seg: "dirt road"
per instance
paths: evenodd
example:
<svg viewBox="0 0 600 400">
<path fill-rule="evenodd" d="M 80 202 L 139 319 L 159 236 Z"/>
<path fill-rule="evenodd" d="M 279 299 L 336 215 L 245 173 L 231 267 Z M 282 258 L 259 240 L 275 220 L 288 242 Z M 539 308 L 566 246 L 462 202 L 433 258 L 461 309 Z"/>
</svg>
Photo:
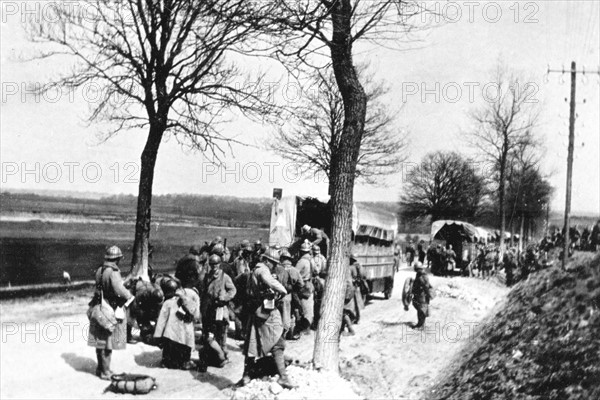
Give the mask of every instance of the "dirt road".
<svg viewBox="0 0 600 400">
<path fill-rule="evenodd" d="M 431 305 L 431 316 L 424 331 L 413 330 L 408 324 L 416 321 L 416 313 L 412 306 L 407 313 L 401 304 L 400 293 L 404 279 L 415 273 L 405 270 L 397 273 L 394 292 L 391 300 L 373 299 L 364 311 L 360 324 L 355 327 L 357 336 L 341 338 L 342 375 L 356 383 L 362 396 L 372 398 L 418 399 L 431 387 L 439 373 L 452 366 L 452 360 L 472 337 L 479 323 L 506 294 L 506 289 L 496 283 L 470 278 L 431 278 L 437 294 Z M 94 376 L 96 364 L 94 350 L 86 345 L 87 319 L 85 315 L 89 293 L 80 292 L 70 295 L 56 296 L 39 300 L 0 302 L 2 330 L 0 373 L 0 398 L 98 398 L 108 384 Z M 141 343 L 127 346 L 126 350 L 113 352 L 113 371 L 149 374 L 157 378 L 159 389 L 150 393 L 148 397 L 167 398 L 227 398 L 231 393 L 226 389 L 240 379 L 244 366 L 238 342 L 229 339 L 231 363 L 222 369 L 211 368 L 205 373 L 159 369 L 161 350 Z M 313 336 L 309 335 L 296 342 L 289 342 L 286 353 L 304 363 L 312 357 Z M 123 397 L 108 392 L 103 398 Z"/>
</svg>

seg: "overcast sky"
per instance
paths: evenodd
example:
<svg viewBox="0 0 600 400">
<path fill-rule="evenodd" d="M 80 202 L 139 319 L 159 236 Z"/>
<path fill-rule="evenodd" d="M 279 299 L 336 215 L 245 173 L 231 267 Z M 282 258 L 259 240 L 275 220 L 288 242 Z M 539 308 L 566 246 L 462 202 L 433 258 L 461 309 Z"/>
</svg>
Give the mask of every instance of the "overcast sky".
<svg viewBox="0 0 600 400">
<path fill-rule="evenodd" d="M 397 129 L 410 132 L 409 163 L 418 163 L 428 151 L 453 150 L 472 154 L 459 133 L 469 129 L 468 111 L 483 103 L 482 88 L 493 81 L 493 73 L 499 61 L 524 76 L 535 90 L 532 95 L 543 108 L 537 133 L 546 147 L 544 169 L 556 190 L 552 203 L 553 211 L 564 211 L 568 130 L 569 75 L 546 74 L 547 67 L 567 70 L 572 59 L 589 71 L 599 69 L 599 25 L 600 3 L 596 1 L 497 2 L 493 3 L 465 2 L 449 3 L 441 1 L 435 4 L 448 21 L 418 36 L 422 41 L 409 51 L 396 51 L 374 46 L 361 47 L 356 60 L 370 60 L 377 79 L 384 79 L 392 87 L 387 100 L 396 107 L 404 106 L 397 119 Z M 42 82 L 54 73 L 70 67 L 66 62 L 19 62 L 17 56 L 32 49 L 20 25 L 23 2 L 2 1 L 1 41 L 2 81 L 0 152 L 3 188 L 68 190 L 102 192 L 108 194 L 137 193 L 138 166 L 146 132 L 126 132 L 105 142 L 100 140 L 98 126 L 86 126 L 87 105 L 81 92 L 55 99 L 49 96 L 39 99 L 22 91 L 25 83 Z M 224 159 L 226 168 L 215 169 L 198 153 L 185 152 L 172 138 L 163 142 L 157 162 L 154 189 L 155 194 L 190 193 L 255 197 L 269 197 L 273 187 L 282 187 L 285 194 L 325 196 L 328 188 L 321 177 L 297 180 L 295 167 L 260 147 L 273 131 L 272 127 L 239 119 L 224 128 L 251 146 L 233 146 L 233 154 Z M 574 211 L 600 213 L 600 160 L 599 75 L 589 74 L 577 80 L 577 113 L 572 207 Z M 361 201 L 396 201 L 402 190 L 402 170 L 387 180 L 387 188 L 357 184 L 354 199 Z M 258 68 L 259 64 L 245 63 L 249 68 Z"/>
</svg>

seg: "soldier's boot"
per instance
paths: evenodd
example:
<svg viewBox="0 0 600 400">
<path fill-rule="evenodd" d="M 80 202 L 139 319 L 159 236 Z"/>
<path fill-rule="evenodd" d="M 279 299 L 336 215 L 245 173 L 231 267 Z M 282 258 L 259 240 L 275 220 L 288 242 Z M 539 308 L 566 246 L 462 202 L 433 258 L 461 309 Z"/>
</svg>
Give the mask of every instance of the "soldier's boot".
<svg viewBox="0 0 600 400">
<path fill-rule="evenodd" d="M 348 335 L 353 336 L 355 335 L 355 332 L 352 325 L 352 322 L 349 316 L 345 314 L 343 318 L 345 326 L 348 330 Z"/>
<path fill-rule="evenodd" d="M 98 363 L 96 371 L 96 375 L 103 380 L 110 380 L 113 374 L 113 373 L 110 369 L 111 358 L 112 354 L 112 350 L 96 349 L 97 363 Z"/>
<path fill-rule="evenodd" d="M 272 354 L 277 367 L 278 372 L 280 376 L 279 380 L 277 381 L 279 385 L 286 389 L 293 389 L 297 387 L 290 379 L 287 374 L 285 362 L 283 349 L 278 347 L 272 350 Z"/>
<path fill-rule="evenodd" d="M 221 368 L 222 367 L 226 364 L 227 359 L 225 354 L 223 350 L 216 340 L 214 338 L 208 340 L 208 345 L 217 358 L 217 367 Z"/>
<path fill-rule="evenodd" d="M 246 357 L 244 363 L 244 368 L 242 380 L 238 381 L 237 386 L 243 386 L 247 385 L 250 381 L 251 380 L 250 376 L 250 372 L 254 365 L 254 361 L 255 361 L 254 357 Z"/>
</svg>

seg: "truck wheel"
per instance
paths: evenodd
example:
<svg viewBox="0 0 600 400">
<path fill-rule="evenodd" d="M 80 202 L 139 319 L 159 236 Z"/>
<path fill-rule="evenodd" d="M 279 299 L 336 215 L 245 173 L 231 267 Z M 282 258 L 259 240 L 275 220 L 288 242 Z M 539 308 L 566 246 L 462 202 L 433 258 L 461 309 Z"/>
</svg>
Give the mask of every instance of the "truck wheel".
<svg viewBox="0 0 600 400">
<path fill-rule="evenodd" d="M 386 300 L 391 298 L 393 290 L 394 283 L 393 278 L 387 278 L 385 284 L 384 296 Z"/>
</svg>

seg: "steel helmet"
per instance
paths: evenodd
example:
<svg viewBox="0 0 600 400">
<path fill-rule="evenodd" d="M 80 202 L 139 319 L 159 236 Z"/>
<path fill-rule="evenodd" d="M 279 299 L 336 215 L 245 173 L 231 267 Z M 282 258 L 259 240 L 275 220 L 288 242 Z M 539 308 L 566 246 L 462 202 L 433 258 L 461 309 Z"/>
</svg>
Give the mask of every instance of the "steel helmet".
<svg viewBox="0 0 600 400">
<path fill-rule="evenodd" d="M 200 255 L 202 251 L 201 246 L 197 245 L 190 246 L 189 253 L 195 255 Z"/>
<path fill-rule="evenodd" d="M 114 245 L 107 248 L 104 258 L 106 260 L 112 260 L 121 258 L 123 255 L 121 250 L 118 246 Z"/>
<path fill-rule="evenodd" d="M 316 252 L 320 252 L 320 248 L 319 245 L 313 245 L 312 248 L 313 251 Z"/>
<path fill-rule="evenodd" d="M 283 261 L 285 259 L 292 260 L 293 258 L 289 252 L 289 251 L 285 249 L 281 251 L 280 255 L 280 259 Z"/>
<path fill-rule="evenodd" d="M 172 279 L 166 279 L 162 280 L 161 285 L 161 289 L 165 297 L 172 297 L 175 293 L 179 287 L 179 283 L 174 279 L 170 278 Z"/>
<path fill-rule="evenodd" d="M 309 242 L 307 241 L 306 241 L 301 245 L 300 250 L 302 252 L 310 252 L 311 250 L 311 246 Z"/>
<path fill-rule="evenodd" d="M 245 239 L 243 240 L 242 240 L 240 244 L 240 248 L 244 249 L 245 248 L 249 246 L 250 244 L 249 240 Z"/>
<path fill-rule="evenodd" d="M 416 262 L 414 266 L 414 269 L 415 271 L 424 270 L 424 268 L 423 263 L 419 262 Z"/>
<path fill-rule="evenodd" d="M 277 249 L 273 248 L 270 248 L 266 250 L 266 251 L 262 256 L 262 258 L 265 258 L 276 263 L 279 263 L 280 257 L 279 252 Z"/>
<path fill-rule="evenodd" d="M 222 255 L 224 252 L 224 246 L 220 243 L 218 243 L 214 245 L 211 251 L 211 254 Z"/>
<path fill-rule="evenodd" d="M 211 255 L 208 261 L 210 265 L 220 264 L 221 262 L 221 258 L 219 255 L 215 254 L 214 254 L 212 255 Z"/>
<path fill-rule="evenodd" d="M 303 233 L 304 232 L 309 232 L 311 228 L 309 225 L 305 224 L 306 225 L 303 225 L 301 229 Z"/>
</svg>

